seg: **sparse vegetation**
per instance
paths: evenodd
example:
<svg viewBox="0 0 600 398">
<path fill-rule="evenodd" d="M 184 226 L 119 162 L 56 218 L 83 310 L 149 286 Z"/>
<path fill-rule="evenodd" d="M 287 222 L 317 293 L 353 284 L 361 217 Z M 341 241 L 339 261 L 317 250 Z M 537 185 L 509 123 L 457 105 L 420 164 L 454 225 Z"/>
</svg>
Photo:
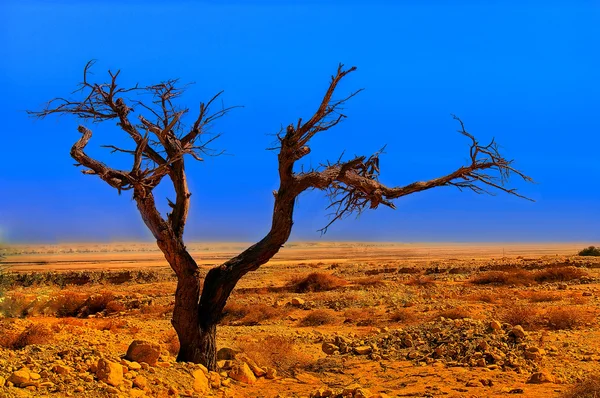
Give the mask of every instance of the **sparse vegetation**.
<svg viewBox="0 0 600 398">
<path fill-rule="evenodd" d="M 348 284 L 346 280 L 327 273 L 315 272 L 303 277 L 295 278 L 288 284 L 289 290 L 297 293 L 316 292 L 320 292 L 332 290 L 339 288 Z"/>
<path fill-rule="evenodd" d="M 258 341 L 240 341 L 238 344 L 240 350 L 257 363 L 277 369 L 280 374 L 288 376 L 293 375 L 296 369 L 303 368 L 312 362 L 311 357 L 289 339 L 278 336 L 269 336 Z"/>
<path fill-rule="evenodd" d="M 48 344 L 52 341 L 53 333 L 51 329 L 47 326 L 42 324 L 32 323 L 27 326 L 24 330 L 19 333 L 9 330 L 4 329 L 0 337 L 0 346 L 6 348 L 18 350 L 30 345 Z"/>
<path fill-rule="evenodd" d="M 439 317 L 456 320 L 457 319 L 462 319 L 471 317 L 472 313 L 465 308 L 454 308 L 442 311 L 439 313 Z"/>
<path fill-rule="evenodd" d="M 262 322 L 281 316 L 281 311 L 265 304 L 244 304 L 230 303 L 224 308 L 222 323 L 226 325 L 238 325 L 249 326 L 261 324 Z"/>
<path fill-rule="evenodd" d="M 576 383 L 563 393 L 561 394 L 561 398 L 596 398 L 600 397 L 600 374 L 596 373 L 589 375 L 581 381 Z"/>
<path fill-rule="evenodd" d="M 574 329 L 585 324 L 591 320 L 591 316 L 587 313 L 576 307 L 571 307 L 569 308 L 553 308 L 548 310 L 545 315 L 547 327 L 554 330 L 565 330 Z"/>
<path fill-rule="evenodd" d="M 312 311 L 307 315 L 299 322 L 300 326 L 318 326 L 330 324 L 335 323 L 336 319 L 335 315 L 329 310 L 319 310 L 321 309 Z"/>
<path fill-rule="evenodd" d="M 529 330 L 535 329 L 540 326 L 541 321 L 539 311 L 531 306 L 517 305 L 505 309 L 500 315 L 500 319 L 505 322 L 515 326 L 518 325 L 522 326 L 524 329 Z"/>
<path fill-rule="evenodd" d="M 577 254 L 580 256 L 600 256 L 600 247 L 590 246 L 582 250 Z"/>
<path fill-rule="evenodd" d="M 525 285 L 533 283 L 533 278 L 530 272 L 523 270 L 511 270 L 509 271 L 490 271 L 481 273 L 471 278 L 470 282 L 477 285 L 494 285 L 498 286 Z"/>
</svg>

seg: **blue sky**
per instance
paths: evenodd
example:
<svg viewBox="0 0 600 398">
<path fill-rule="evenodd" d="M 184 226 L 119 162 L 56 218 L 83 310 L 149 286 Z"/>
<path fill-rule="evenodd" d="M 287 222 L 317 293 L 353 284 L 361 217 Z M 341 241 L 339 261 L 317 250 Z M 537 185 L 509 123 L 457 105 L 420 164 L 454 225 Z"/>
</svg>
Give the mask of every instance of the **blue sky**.
<svg viewBox="0 0 600 398">
<path fill-rule="evenodd" d="M 186 239 L 251 241 L 261 238 L 270 226 L 272 190 L 277 188 L 276 155 L 266 151 L 280 127 L 312 114 L 338 62 L 359 67 L 339 88 L 340 95 L 365 87 L 348 105 L 344 123 L 314 139 L 307 165 L 337 158 L 344 149 L 347 154 L 369 154 L 388 144 L 381 162 L 383 183 L 397 185 L 447 174 L 466 162 L 469 142 L 455 132 L 457 126 L 449 114 L 456 113 L 482 142 L 495 137 L 506 156 L 537 181 L 536 185 L 513 182 L 535 204 L 499 193 L 495 198 L 443 188 L 400 199 L 396 210 L 382 209 L 337 222 L 323 239 L 316 230 L 327 224 L 326 202 L 319 191 L 300 196 L 292 239 L 415 241 L 600 241 L 600 116 L 600 7 L 597 2 L 469 1 L 326 2 L 262 1 L 230 2 L 52 1 L 39 2 L 4 0 L 0 6 L 0 75 L 3 154 L 0 158 L 0 238 L 10 242 L 42 242 L 150 239 L 128 192 L 120 196 L 100 179 L 80 174 L 68 152 L 77 137 L 77 120 L 67 117 L 32 120 L 23 111 L 41 108 L 51 97 L 67 95 L 81 79 L 84 64 L 96 58 L 95 78 L 103 78 L 107 69 L 122 69 L 122 84 L 148 84 L 175 77 L 194 83 L 181 101 L 192 109 L 222 89 L 225 105 L 244 105 L 214 126 L 213 132 L 223 134 L 215 145 L 230 154 L 187 166 L 193 197 Z M 110 122 L 95 129 L 89 152 L 108 163 L 124 161 L 93 145 L 126 142 L 126 138 Z M 169 192 L 161 189 L 156 195 L 162 200 Z"/>
</svg>

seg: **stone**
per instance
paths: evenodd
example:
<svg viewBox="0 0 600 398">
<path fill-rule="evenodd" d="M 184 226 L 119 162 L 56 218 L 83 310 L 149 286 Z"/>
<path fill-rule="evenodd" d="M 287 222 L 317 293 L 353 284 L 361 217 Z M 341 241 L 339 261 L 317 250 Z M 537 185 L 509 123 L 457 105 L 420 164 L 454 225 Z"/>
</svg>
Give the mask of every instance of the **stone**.
<svg viewBox="0 0 600 398">
<path fill-rule="evenodd" d="M 371 398 L 374 396 L 373 395 L 370 391 L 370 390 L 363 388 L 357 388 L 354 393 L 353 398 Z"/>
<path fill-rule="evenodd" d="M 246 362 L 237 362 L 232 368 L 229 372 L 229 377 L 237 381 L 248 384 L 253 384 L 257 381 L 256 377 Z"/>
<path fill-rule="evenodd" d="M 9 382 L 17 386 L 20 386 L 29 382 L 31 378 L 30 377 L 30 371 L 26 368 L 20 368 L 22 369 L 16 371 L 11 374 L 7 380 L 7 382 Z"/>
<path fill-rule="evenodd" d="M 138 389 L 133 389 L 129 391 L 129 396 L 132 398 L 140 398 L 146 396 L 146 392 Z"/>
<path fill-rule="evenodd" d="M 6 379 L 4 377 L 0 376 L 0 388 L 4 387 L 4 386 L 6 383 Z"/>
<path fill-rule="evenodd" d="M 550 372 L 545 370 L 541 370 L 541 371 L 533 373 L 529 378 L 527 381 L 528 384 L 534 384 L 551 383 L 555 383 L 555 378 Z"/>
<path fill-rule="evenodd" d="M 54 366 L 53 365 L 52 371 L 55 373 L 62 375 L 67 375 L 73 372 L 73 368 L 63 365 L 59 364 Z"/>
<path fill-rule="evenodd" d="M 466 387 L 483 387 L 483 384 L 478 380 L 474 379 L 472 380 L 471 380 L 466 383 Z"/>
<path fill-rule="evenodd" d="M 205 373 L 202 369 L 196 369 L 192 374 L 194 380 L 192 388 L 196 392 L 202 394 L 207 394 L 210 390 L 209 381 Z"/>
<path fill-rule="evenodd" d="M 372 347 L 368 346 L 360 346 L 354 348 L 354 352 L 359 355 L 366 355 L 371 353 L 372 351 Z"/>
<path fill-rule="evenodd" d="M 96 375 L 100 381 L 102 381 L 111 386 L 115 387 L 120 385 L 123 381 L 123 366 L 118 363 L 109 361 L 103 358 L 98 361 Z"/>
<path fill-rule="evenodd" d="M 335 345 L 331 343 L 325 342 L 323 342 L 321 349 L 325 354 L 330 355 L 334 354 L 334 352 L 339 350 L 338 346 Z"/>
<path fill-rule="evenodd" d="M 490 328 L 495 331 L 498 331 L 502 329 L 502 326 L 500 322 L 495 320 L 492 320 L 490 323 Z"/>
<path fill-rule="evenodd" d="M 256 377 L 261 377 L 265 375 L 266 371 L 256 364 L 256 362 L 244 354 L 238 356 L 238 359 L 244 362 L 246 362 Z"/>
<path fill-rule="evenodd" d="M 509 334 L 513 336 L 518 339 L 522 339 L 526 337 L 527 335 L 522 326 L 518 325 L 512 328 Z"/>
<path fill-rule="evenodd" d="M 134 340 L 129 347 L 125 358 L 130 361 L 134 361 L 140 363 L 144 362 L 151 366 L 155 366 L 157 365 L 161 350 L 159 345 L 154 343 L 142 340 Z"/>
<path fill-rule="evenodd" d="M 133 386 L 138 388 L 142 390 L 146 388 L 148 384 L 147 380 L 144 376 L 138 375 L 133 380 Z"/>
<path fill-rule="evenodd" d="M 223 360 L 231 360 L 235 359 L 237 352 L 230 348 L 224 347 L 220 349 L 219 349 L 217 353 L 217 359 L 218 361 Z"/>
<path fill-rule="evenodd" d="M 211 387 L 217 389 L 221 386 L 221 378 L 218 372 L 210 371 L 208 375 L 209 382 Z"/>
<path fill-rule="evenodd" d="M 265 377 L 267 378 L 265 379 L 275 379 L 277 376 L 277 370 L 274 368 L 267 368 L 266 371 L 267 372 Z"/>
<path fill-rule="evenodd" d="M 305 300 L 302 299 L 297 297 L 295 297 L 291 299 L 290 303 L 292 306 L 299 307 L 304 305 L 305 304 Z"/>
</svg>

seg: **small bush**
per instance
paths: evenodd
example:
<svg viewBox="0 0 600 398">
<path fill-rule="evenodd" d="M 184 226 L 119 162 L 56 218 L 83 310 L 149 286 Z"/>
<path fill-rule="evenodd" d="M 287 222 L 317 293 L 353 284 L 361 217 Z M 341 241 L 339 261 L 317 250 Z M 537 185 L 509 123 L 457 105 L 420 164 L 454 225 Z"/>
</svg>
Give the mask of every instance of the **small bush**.
<svg viewBox="0 0 600 398">
<path fill-rule="evenodd" d="M 343 286 L 347 285 L 347 281 L 338 277 L 325 273 L 315 272 L 303 277 L 296 278 L 291 281 L 288 286 L 290 290 L 297 293 L 314 292 L 319 292 L 333 290 Z"/>
<path fill-rule="evenodd" d="M 503 311 L 500 316 L 501 320 L 514 326 L 519 325 L 525 329 L 530 330 L 534 329 L 538 327 L 541 321 L 538 310 L 534 308 L 520 305 L 511 307 Z"/>
<path fill-rule="evenodd" d="M 26 295 L 18 292 L 14 292 L 3 298 L 0 302 L 0 315 L 9 318 L 20 318 L 25 317 L 34 310 L 37 301 L 35 296 Z"/>
<path fill-rule="evenodd" d="M 269 367 L 277 369 L 280 374 L 286 376 L 291 376 L 296 368 L 302 368 L 307 366 L 311 360 L 310 356 L 300 349 L 288 338 L 276 336 L 269 336 L 258 341 L 238 341 L 238 348 L 261 367 Z"/>
<path fill-rule="evenodd" d="M 411 311 L 404 308 L 395 311 L 391 313 L 389 318 L 391 322 L 404 323 L 409 323 L 415 320 L 416 318 L 415 314 Z"/>
<path fill-rule="evenodd" d="M 590 246 L 582 250 L 577 254 L 580 256 L 600 256 L 600 247 Z"/>
<path fill-rule="evenodd" d="M 443 317 L 449 319 L 454 319 L 452 320 L 460 319 L 469 318 L 471 314 L 467 309 L 463 308 L 453 308 L 446 310 L 442 311 L 439 313 L 439 317 Z"/>
<path fill-rule="evenodd" d="M 583 381 L 577 383 L 570 388 L 561 395 L 561 398 L 596 398 L 600 397 L 600 374 L 592 374 L 584 379 Z"/>
<path fill-rule="evenodd" d="M 409 286 L 429 287 L 435 285 L 435 281 L 430 277 L 421 275 L 413 278 L 406 282 L 405 284 Z"/>
<path fill-rule="evenodd" d="M 55 297 L 51 305 L 54 311 L 58 317 L 75 317 L 79 315 L 87 299 L 86 295 L 70 291 L 66 291 Z"/>
<path fill-rule="evenodd" d="M 555 330 L 563 330 L 574 329 L 585 324 L 585 323 L 590 321 L 591 317 L 586 313 L 579 309 L 575 308 L 552 308 L 546 312 L 545 316 L 548 328 Z"/>
<path fill-rule="evenodd" d="M 534 277 L 535 281 L 540 283 L 547 282 L 563 282 L 580 279 L 583 277 L 588 276 L 588 273 L 584 270 L 579 268 L 573 267 L 552 267 L 550 268 L 544 269 L 537 272 Z"/>
<path fill-rule="evenodd" d="M 300 326 L 318 326 L 335 323 L 336 318 L 330 311 L 324 310 L 314 310 L 306 316 L 300 321 Z"/>
<path fill-rule="evenodd" d="M 470 283 L 478 285 L 495 285 L 499 286 L 504 285 L 525 285 L 533 282 L 533 277 L 531 273 L 523 270 L 512 270 L 508 271 L 490 271 L 479 274 L 471 278 Z"/>
<path fill-rule="evenodd" d="M 540 303 L 549 302 L 560 301 L 561 297 L 558 295 L 553 293 L 547 292 L 533 292 L 528 295 L 528 297 L 529 301 L 535 303 Z"/>
<path fill-rule="evenodd" d="M 51 342 L 53 335 L 53 333 L 51 329 L 45 325 L 39 324 L 30 324 L 20 333 L 16 333 L 13 331 L 5 331 L 0 339 L 0 345 L 5 348 L 14 349 L 21 349 L 27 346 L 37 344 L 47 344 Z"/>
<path fill-rule="evenodd" d="M 362 278 L 355 281 L 353 282 L 357 285 L 367 287 L 381 287 L 386 285 L 386 282 L 380 277 L 373 277 L 369 278 Z"/>
<path fill-rule="evenodd" d="M 264 304 L 255 304 L 251 305 L 243 304 L 231 303 L 226 305 L 223 312 L 222 323 L 226 325 L 240 325 L 251 326 L 260 324 L 265 321 L 275 318 L 281 315 L 281 312 L 275 308 Z"/>
</svg>

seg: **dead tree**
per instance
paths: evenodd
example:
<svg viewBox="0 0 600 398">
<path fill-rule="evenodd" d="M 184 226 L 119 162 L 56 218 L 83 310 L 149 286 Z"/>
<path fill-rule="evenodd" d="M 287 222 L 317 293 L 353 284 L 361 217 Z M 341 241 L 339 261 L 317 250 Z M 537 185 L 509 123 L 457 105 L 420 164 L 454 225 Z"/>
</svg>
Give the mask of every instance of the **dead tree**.
<svg viewBox="0 0 600 398">
<path fill-rule="evenodd" d="M 110 79 L 105 83 L 90 82 L 91 61 L 84 67 L 83 80 L 76 92 L 80 99 L 55 98 L 43 110 L 29 113 L 41 118 L 54 114 L 71 114 L 84 121 L 96 123 L 115 119 L 118 127 L 130 137 L 134 145 L 130 149 L 109 145 L 111 151 L 132 155 L 131 170 L 118 170 L 88 156 L 85 149 L 92 136 L 92 131 L 82 125 L 78 128 L 81 136 L 71 149 L 71 155 L 83 169 L 83 173 L 97 176 L 119 191 L 131 190 L 141 216 L 177 277 L 177 286 L 172 321 L 181 345 L 177 360 L 204 364 L 209 369 L 216 369 L 216 328 L 228 298 L 239 280 L 245 275 L 269 261 L 287 241 L 292 230 L 294 206 L 299 195 L 304 191 L 318 189 L 327 192 L 333 216 L 323 232 L 334 222 L 345 216 L 383 205 L 394 209 L 393 199 L 436 187 L 451 186 L 485 194 L 491 188 L 521 197 L 515 190 L 505 187 L 511 174 L 530 182 L 529 177 L 512 167 L 512 162 L 501 155 L 496 144 L 482 145 L 467 131 L 460 119 L 460 132 L 470 140 L 469 162 L 443 177 L 398 187 L 388 187 L 379 181 L 379 153 L 326 163 L 315 169 L 299 172 L 294 170 L 295 163 L 310 153 L 310 141 L 317 134 L 330 129 L 343 120 L 342 106 L 359 91 L 337 100 L 332 97 L 339 82 L 357 68 L 343 69 L 342 64 L 338 67 L 315 113 L 307 120 L 300 119 L 278 133 L 278 145 L 274 149 L 278 154 L 279 188 L 274 194 L 274 206 L 271 228 L 263 239 L 221 265 L 210 269 L 203 281 L 199 276 L 199 267 L 186 248 L 183 239 L 190 201 L 185 165 L 188 156 L 200 161 L 209 152 L 208 145 L 212 139 L 204 140 L 206 131 L 213 122 L 227 114 L 232 108 L 211 109 L 221 93 L 199 106 L 199 111 L 191 126 L 185 127 L 181 119 L 190 109 L 177 107 L 175 102 L 183 92 L 176 79 L 149 86 L 120 87 L 117 82 L 119 72 L 109 72 Z M 174 189 L 175 201 L 169 201 L 172 211 L 164 216 L 157 210 L 153 189 L 166 177 Z M 139 94 L 143 94 L 152 99 L 144 101 Z M 138 115 L 136 122 L 133 117 L 134 110 Z"/>
</svg>

